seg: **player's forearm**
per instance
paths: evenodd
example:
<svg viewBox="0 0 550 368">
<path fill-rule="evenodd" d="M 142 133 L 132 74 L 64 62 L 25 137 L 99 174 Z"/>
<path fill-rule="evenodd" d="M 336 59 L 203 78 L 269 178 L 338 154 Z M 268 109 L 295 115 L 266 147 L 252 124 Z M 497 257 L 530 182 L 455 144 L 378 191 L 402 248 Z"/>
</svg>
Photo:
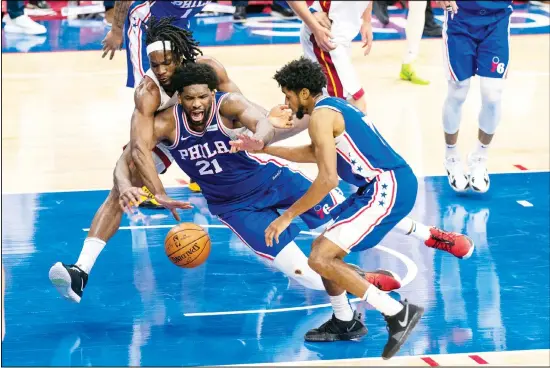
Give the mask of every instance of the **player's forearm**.
<svg viewBox="0 0 550 368">
<path fill-rule="evenodd" d="M 301 163 L 315 163 L 316 161 L 312 145 L 307 146 L 289 147 L 273 146 L 269 146 L 264 148 L 262 152 L 270 155 L 275 156 L 291 161 Z"/>
<path fill-rule="evenodd" d="M 365 22 L 370 24 L 371 22 L 372 15 L 373 1 L 370 1 L 369 5 L 367 7 L 362 16 L 363 21 L 365 24 Z"/>
<path fill-rule="evenodd" d="M 116 0 L 114 7 L 114 14 L 112 26 L 112 30 L 122 32 L 125 20 L 128 15 L 128 11 L 132 1 Z"/>
<path fill-rule="evenodd" d="M 159 195 L 166 194 L 165 189 L 158 175 L 155 164 L 152 157 L 152 152 L 146 145 L 139 142 L 134 143 L 136 144 L 132 144 L 132 158 L 139 174 L 140 175 L 144 185 L 155 195 Z"/>
<path fill-rule="evenodd" d="M 324 197 L 328 195 L 331 190 L 337 187 L 338 183 L 337 179 L 327 177 L 319 175 L 313 182 L 312 184 L 305 194 L 284 213 L 292 219 L 294 219 L 315 206 L 322 201 Z"/>
<path fill-rule="evenodd" d="M 115 169 L 113 173 L 113 178 L 114 184 L 117 189 L 119 193 L 123 193 L 132 186 L 131 173 L 128 160 L 129 152 L 129 147 L 127 147 L 117 162 Z"/>
<path fill-rule="evenodd" d="M 307 1 L 288 1 L 287 3 L 300 19 L 307 25 L 310 30 L 313 30 L 321 26 L 317 20 L 312 14 L 310 10 L 307 5 Z"/>
</svg>

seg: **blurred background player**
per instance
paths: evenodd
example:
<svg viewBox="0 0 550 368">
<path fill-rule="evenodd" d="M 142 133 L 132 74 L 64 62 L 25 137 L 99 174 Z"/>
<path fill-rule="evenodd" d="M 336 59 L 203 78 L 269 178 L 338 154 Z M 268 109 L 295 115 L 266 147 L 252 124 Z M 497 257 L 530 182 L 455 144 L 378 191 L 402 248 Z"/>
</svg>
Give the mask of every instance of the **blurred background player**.
<svg viewBox="0 0 550 368">
<path fill-rule="evenodd" d="M 441 6 L 446 9 L 443 32 L 445 68 L 448 79 L 448 93 L 443 108 L 443 124 L 446 147 L 445 164 L 450 186 L 459 193 L 470 188 L 476 192 L 486 193 L 491 185 L 487 170 L 488 149 L 501 117 L 501 102 L 505 79 L 508 71 L 511 16 L 513 11 L 512 1 L 440 1 Z M 479 128 L 477 146 L 468 154 L 468 172 L 465 172 L 456 146 L 461 120 L 462 105 L 466 99 L 469 90 L 471 77 L 476 75 L 480 76 L 481 94 L 481 108 L 478 119 Z"/>
<path fill-rule="evenodd" d="M 372 1 L 315 1 L 309 9 L 306 1 L 293 1 L 288 3 L 294 11 L 303 21 L 300 33 L 300 42 L 306 57 L 320 64 L 327 78 L 328 82 L 325 93 L 330 96 L 343 98 L 348 100 L 362 111 L 366 113 L 366 101 L 364 96 L 365 92 L 360 83 L 360 79 L 351 60 L 351 48 L 353 40 L 359 32 L 365 50 L 364 55 L 368 54 L 372 45 L 373 35 L 371 22 L 372 8 Z"/>
<path fill-rule="evenodd" d="M 429 84 L 429 81 L 417 75 L 417 74 L 413 67 L 413 62 L 417 59 L 419 52 L 420 44 L 425 26 L 425 14 L 428 1 L 419 0 L 417 1 L 408 1 L 408 8 L 407 21 L 405 30 L 406 32 L 407 48 L 403 60 L 400 73 L 400 79 L 412 82 L 414 84 L 425 85 Z"/>
<path fill-rule="evenodd" d="M 6 24 L 3 29 L 6 33 L 15 33 L 33 35 L 45 34 L 47 32 L 46 27 L 32 20 L 29 16 L 25 14 L 25 1 L 13 1 L 11 0 L 6 2 L 6 6 L 7 14 L 2 18 L 2 22 Z"/>
<path fill-rule="evenodd" d="M 121 50 L 123 39 L 125 40 L 128 70 L 126 86 L 133 88 L 138 85 L 150 67 L 145 45 L 145 26 L 150 16 L 161 17 L 173 16 L 173 25 L 183 29 L 189 29 L 190 20 L 202 10 L 210 1 L 181 1 L 177 2 L 171 1 L 115 1 L 112 13 L 112 27 L 102 42 L 103 46 L 103 58 L 110 52 L 110 59 L 114 58 L 115 50 Z M 196 183 L 191 182 L 188 188 L 194 191 L 201 191 Z"/>
</svg>

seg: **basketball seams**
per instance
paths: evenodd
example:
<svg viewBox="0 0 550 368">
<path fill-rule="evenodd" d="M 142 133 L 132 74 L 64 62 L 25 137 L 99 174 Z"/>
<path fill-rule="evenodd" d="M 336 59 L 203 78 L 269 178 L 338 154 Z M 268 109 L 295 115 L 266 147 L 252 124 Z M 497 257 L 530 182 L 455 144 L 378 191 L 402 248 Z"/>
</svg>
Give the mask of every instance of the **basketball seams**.
<svg viewBox="0 0 550 368">
<path fill-rule="evenodd" d="M 208 235 L 206 232 L 205 234 L 198 238 L 190 242 L 182 248 L 178 249 L 175 251 L 169 254 L 168 257 L 170 257 L 177 252 L 195 243 L 199 240 Z M 179 231 L 173 235 L 179 234 L 177 233 L 184 231 L 189 231 L 187 230 L 181 230 L 183 231 Z M 203 248 L 205 247 L 201 247 L 201 249 Z"/>
<path fill-rule="evenodd" d="M 212 241 L 208 240 L 203 247 L 201 247 L 200 251 L 194 259 L 180 266 L 185 266 L 191 263 L 197 259 L 203 253 L 206 248 L 210 249 L 209 246 L 210 246 L 211 242 Z M 207 246 L 206 247 L 207 243 L 210 243 L 210 244 L 208 244 L 208 248 Z"/>
</svg>

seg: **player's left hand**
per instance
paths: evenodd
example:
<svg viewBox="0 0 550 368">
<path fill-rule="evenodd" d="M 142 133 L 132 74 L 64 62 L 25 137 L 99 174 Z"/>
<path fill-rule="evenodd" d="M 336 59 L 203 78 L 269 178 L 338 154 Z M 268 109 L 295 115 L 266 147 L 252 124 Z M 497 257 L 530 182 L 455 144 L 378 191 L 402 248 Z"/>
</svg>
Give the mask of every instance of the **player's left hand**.
<svg viewBox="0 0 550 368">
<path fill-rule="evenodd" d="M 271 109 L 268 115 L 269 122 L 271 123 L 273 127 L 281 129 L 288 129 L 294 127 L 293 115 L 292 110 L 288 106 L 284 105 L 277 105 Z"/>
<path fill-rule="evenodd" d="M 369 22 L 363 22 L 361 27 L 360 30 L 361 40 L 363 44 L 362 48 L 364 48 L 364 55 L 368 55 L 370 52 L 372 46 L 373 40 L 373 35 L 372 24 Z"/>
<path fill-rule="evenodd" d="M 167 194 L 158 194 L 153 198 L 161 205 L 167 209 L 170 210 L 173 216 L 176 221 L 180 222 L 181 220 L 178 213 L 177 214 L 177 209 L 192 209 L 193 207 L 191 203 L 170 198 Z"/>
<path fill-rule="evenodd" d="M 263 140 L 256 138 L 253 136 L 249 136 L 244 134 L 237 135 L 238 140 L 230 141 L 229 143 L 231 147 L 230 153 L 235 153 L 241 151 L 259 152 L 264 148 L 264 144 Z"/>
<path fill-rule="evenodd" d="M 273 238 L 275 238 L 276 243 L 279 244 L 279 235 L 291 224 L 292 220 L 289 216 L 283 214 L 271 223 L 265 231 L 265 240 L 268 247 L 273 247 Z"/>
</svg>

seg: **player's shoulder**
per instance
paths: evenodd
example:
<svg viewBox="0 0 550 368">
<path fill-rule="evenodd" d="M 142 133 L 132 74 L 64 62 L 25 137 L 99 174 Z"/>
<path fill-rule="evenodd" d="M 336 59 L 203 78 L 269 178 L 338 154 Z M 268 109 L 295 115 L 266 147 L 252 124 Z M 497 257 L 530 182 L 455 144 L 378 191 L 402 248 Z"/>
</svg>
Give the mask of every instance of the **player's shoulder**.
<svg viewBox="0 0 550 368">
<path fill-rule="evenodd" d="M 160 87 L 150 78 L 146 76 L 140 82 L 136 88 L 134 92 L 134 101 L 137 107 L 143 108 L 144 107 L 149 107 L 155 111 L 160 103 L 161 97 Z"/>
</svg>

